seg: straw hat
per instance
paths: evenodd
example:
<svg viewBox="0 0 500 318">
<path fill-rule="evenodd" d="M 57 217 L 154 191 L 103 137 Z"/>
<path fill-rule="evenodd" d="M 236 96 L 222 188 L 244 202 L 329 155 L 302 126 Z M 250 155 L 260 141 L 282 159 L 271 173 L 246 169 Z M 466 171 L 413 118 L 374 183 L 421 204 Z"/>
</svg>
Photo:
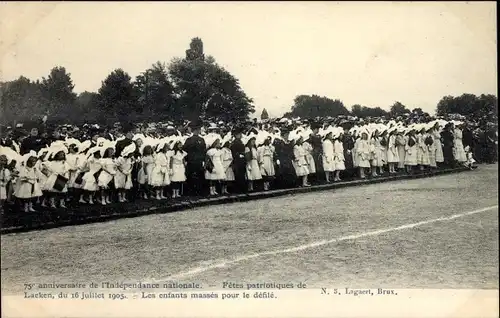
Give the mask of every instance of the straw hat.
<svg viewBox="0 0 500 318">
<path fill-rule="evenodd" d="M 19 153 L 12 149 L 8 147 L 0 146 L 0 155 L 5 155 L 7 158 L 8 164 L 14 160 L 18 163 L 20 162 L 22 157 L 21 156 Z"/>
<path fill-rule="evenodd" d="M 121 156 L 125 157 L 132 153 L 134 153 L 136 151 L 137 147 L 135 143 L 131 143 L 122 150 Z"/>
</svg>

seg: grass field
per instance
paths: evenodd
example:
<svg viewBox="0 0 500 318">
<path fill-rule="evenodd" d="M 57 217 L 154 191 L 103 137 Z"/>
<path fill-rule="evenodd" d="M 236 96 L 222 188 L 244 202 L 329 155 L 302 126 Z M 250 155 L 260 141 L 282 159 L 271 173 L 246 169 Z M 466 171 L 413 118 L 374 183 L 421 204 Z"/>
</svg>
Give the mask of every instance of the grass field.
<svg viewBox="0 0 500 318">
<path fill-rule="evenodd" d="M 172 280 L 184 282 L 201 282 L 205 288 L 220 289 L 223 281 L 244 282 L 305 282 L 308 287 L 344 286 L 365 288 L 385 286 L 395 288 L 498 288 L 498 169 L 496 165 L 485 165 L 474 171 L 422 179 L 400 181 L 254 201 L 193 209 L 188 211 L 26 233 L 2 235 L 2 291 L 9 293 L 22 292 L 24 283 L 114 281 L 166 282 Z"/>
</svg>

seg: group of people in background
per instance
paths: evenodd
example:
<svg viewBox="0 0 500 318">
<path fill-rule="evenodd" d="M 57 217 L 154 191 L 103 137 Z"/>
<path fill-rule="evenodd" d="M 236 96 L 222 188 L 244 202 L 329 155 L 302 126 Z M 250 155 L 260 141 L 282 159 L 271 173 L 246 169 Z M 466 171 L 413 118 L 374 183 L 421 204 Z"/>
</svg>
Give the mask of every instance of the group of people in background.
<svg viewBox="0 0 500 318">
<path fill-rule="evenodd" d="M 464 121 L 437 119 L 409 124 L 401 120 L 375 120 L 368 122 L 354 118 L 338 120 L 332 118 L 308 120 L 282 118 L 273 120 L 234 125 L 223 122 L 209 123 L 196 122 L 176 127 L 171 123 L 142 130 L 132 126 L 118 126 L 105 131 L 96 125 L 79 128 L 65 125 L 54 130 L 52 136 L 40 134 L 39 127 L 32 127 L 29 137 L 17 138 L 12 133 L 2 137 L 0 151 L 0 199 L 3 207 L 27 212 L 81 205 L 104 205 L 139 200 L 175 200 L 183 196 L 197 197 L 225 195 L 282 188 L 305 187 L 315 184 L 338 182 L 344 179 L 367 178 L 404 173 L 410 174 L 424 171 L 462 166 L 473 168 L 476 161 L 497 162 L 497 133 L 496 126 L 482 143 L 477 136 L 469 135 L 469 129 Z"/>
</svg>

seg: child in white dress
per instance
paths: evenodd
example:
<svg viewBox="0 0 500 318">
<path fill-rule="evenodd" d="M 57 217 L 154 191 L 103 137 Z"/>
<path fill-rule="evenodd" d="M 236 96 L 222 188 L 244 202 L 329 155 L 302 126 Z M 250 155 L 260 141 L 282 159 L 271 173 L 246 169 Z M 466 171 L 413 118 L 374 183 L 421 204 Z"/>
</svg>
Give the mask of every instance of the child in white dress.
<svg viewBox="0 0 500 318">
<path fill-rule="evenodd" d="M 157 145 L 157 151 L 154 156 L 154 160 L 153 167 L 149 176 L 149 185 L 154 189 L 155 193 L 155 200 L 162 200 L 168 198 L 164 194 L 164 187 L 170 184 L 170 159 L 168 155 L 167 157 L 168 146 L 165 142 L 161 142 L 161 143 Z"/>
<path fill-rule="evenodd" d="M 467 160 L 464 165 L 470 169 L 471 170 L 475 169 L 478 167 L 475 165 L 476 161 L 474 158 L 472 151 L 471 151 L 469 146 L 465 146 L 464 150 L 466 154 Z"/>
<path fill-rule="evenodd" d="M 37 163 L 35 165 L 37 172 L 38 180 L 42 192 L 42 196 L 38 197 L 37 199 L 43 208 L 48 207 L 49 198 L 50 200 L 50 195 L 47 188 L 47 180 L 49 173 L 49 171 L 46 166 L 47 162 L 46 158 L 48 158 L 48 149 L 44 148 L 46 149 L 39 150 Z"/>
<path fill-rule="evenodd" d="M 271 144 L 271 138 L 264 139 L 264 143 L 257 148 L 257 155 L 260 168 L 261 175 L 264 180 L 264 190 L 266 191 L 270 189 L 270 181 L 274 178 L 275 174 L 274 159 L 274 148 Z"/>
<path fill-rule="evenodd" d="M 127 202 L 127 191 L 131 189 L 133 185 L 132 181 L 132 177 L 133 161 L 132 157 L 136 149 L 135 143 L 131 143 L 130 145 L 125 147 L 122 151 L 120 157 L 116 158 L 115 162 L 117 170 L 114 179 L 115 187 L 118 192 L 118 202 Z"/>
<path fill-rule="evenodd" d="M 226 141 L 223 146 L 222 151 L 222 155 L 223 165 L 225 173 L 225 181 L 222 187 L 222 194 L 229 194 L 227 188 L 235 179 L 234 171 L 233 170 L 232 166 L 233 158 L 231 150 L 231 143 L 230 141 Z"/>
<path fill-rule="evenodd" d="M 370 142 L 368 139 L 368 134 L 365 130 L 361 134 L 361 138 L 358 139 L 355 144 L 356 153 L 357 161 L 356 160 L 359 170 L 359 174 L 361 179 L 365 179 L 365 169 L 371 166 L 370 162 L 371 156 L 371 147 Z"/>
<path fill-rule="evenodd" d="M 79 162 L 81 159 L 76 144 L 70 144 L 68 148 L 69 152 L 66 157 L 66 162 L 68 166 L 69 170 L 68 191 L 74 198 L 76 185 L 75 182 L 78 176 L 80 171 L 80 167 L 81 163 Z"/>
<path fill-rule="evenodd" d="M 94 204 L 94 196 L 99 189 L 97 178 L 101 170 L 102 170 L 101 155 L 100 149 L 97 147 L 89 149 L 87 159 L 85 166 L 83 170 L 84 174 L 82 178 L 82 188 L 84 193 L 88 195 L 88 204 Z M 81 203 L 87 203 L 84 201 L 80 200 Z M 83 199 L 83 197 L 80 198 Z"/>
<path fill-rule="evenodd" d="M 316 172 L 316 166 L 313 155 L 312 154 L 313 148 L 311 144 L 308 140 L 304 140 L 306 141 L 303 141 L 302 146 L 305 152 L 306 156 L 307 165 L 309 174 L 315 174 Z"/>
<path fill-rule="evenodd" d="M 14 195 L 17 198 L 21 200 L 23 204 L 24 212 L 35 212 L 33 205 L 33 199 L 41 195 L 41 189 L 38 180 L 35 166 L 37 159 L 36 153 L 31 152 L 23 156 L 23 161 L 20 166 L 19 170 L 19 174 L 15 188 Z"/>
<path fill-rule="evenodd" d="M 389 170 L 389 174 L 396 174 L 396 169 L 395 171 L 396 166 L 399 162 L 399 156 L 398 147 L 396 143 L 396 139 L 395 130 L 394 128 L 389 130 L 387 149 L 387 159 Z"/>
<path fill-rule="evenodd" d="M 424 136 L 424 142 L 427 147 L 427 151 L 428 157 L 429 166 L 433 169 L 437 168 L 436 155 L 436 150 L 435 146 L 436 144 L 434 139 L 433 128 L 434 127 L 428 127 Z"/>
<path fill-rule="evenodd" d="M 183 188 L 183 184 L 186 180 L 186 159 L 187 153 L 182 150 L 182 141 L 175 141 L 173 144 L 172 149 L 170 153 L 170 179 L 172 183 L 172 189 L 173 193 L 172 198 L 177 198 L 181 197 L 181 189 Z"/>
<path fill-rule="evenodd" d="M 140 165 L 138 171 L 138 177 L 137 177 L 139 185 L 139 191 L 142 195 L 144 199 L 148 199 L 148 195 L 149 189 L 148 180 L 154 166 L 153 148 L 149 145 L 145 145 L 142 153 L 142 157 L 140 160 Z"/>
<path fill-rule="evenodd" d="M 104 205 L 112 203 L 110 186 L 115 176 L 117 171 L 116 166 L 114 159 L 114 152 L 115 152 L 113 147 L 103 147 L 104 151 L 101 151 L 102 156 L 101 163 L 102 169 L 98 177 L 98 185 L 101 193 L 101 197 L 100 204 Z"/>
<path fill-rule="evenodd" d="M 308 168 L 307 157 L 306 159 L 307 154 L 303 146 L 303 139 L 300 135 L 295 141 L 295 144 L 293 149 L 293 153 L 294 157 L 293 166 L 295 170 L 297 176 L 301 178 L 303 187 L 307 187 L 311 185 L 308 182 L 308 176 L 309 172 Z"/>
<path fill-rule="evenodd" d="M 210 183 L 210 195 L 219 195 L 216 191 L 216 183 L 224 183 L 225 179 L 225 172 L 222 159 L 222 153 L 223 155 L 220 138 L 215 140 L 207 151 L 206 156 L 207 154 L 207 161 L 211 161 L 211 169 L 207 168 L 205 172 L 205 177 Z"/>
<path fill-rule="evenodd" d="M 8 161 L 6 156 L 4 155 L 0 155 L 0 207 L 3 207 L 4 204 L 7 199 L 7 185 L 11 178 L 11 173 L 7 166 Z"/>
<path fill-rule="evenodd" d="M 332 135 L 332 132 L 328 132 L 324 138 L 322 144 L 322 159 L 323 169 L 325 173 L 326 183 L 330 183 L 332 174 L 335 170 L 335 153 Z"/>
<path fill-rule="evenodd" d="M 415 135 L 413 130 L 412 130 L 408 132 L 407 138 L 407 142 L 405 146 L 405 162 L 406 170 L 407 174 L 412 172 L 412 167 L 416 166 L 417 164 L 417 153 L 418 141 L 416 136 Z"/>
<path fill-rule="evenodd" d="M 68 185 L 67 180 L 69 180 L 69 166 L 66 161 L 66 155 L 67 149 L 65 148 L 60 150 L 58 149 L 54 150 L 51 155 L 50 153 L 48 159 L 49 160 L 45 163 L 45 167 L 49 173 L 45 185 L 45 189 L 49 192 L 50 200 L 50 208 L 56 208 L 56 201 L 59 201 L 59 208 L 66 208 L 65 201 L 66 195 L 68 191 Z M 65 185 L 58 188 L 57 179 L 63 177 L 66 181 Z"/>
<path fill-rule="evenodd" d="M 258 161 L 258 155 L 256 145 L 256 138 L 252 136 L 248 141 L 245 148 L 246 168 L 246 175 L 248 183 L 248 190 L 249 192 L 254 190 L 254 181 L 262 179 L 262 177 Z"/>
<path fill-rule="evenodd" d="M 341 181 L 340 176 L 341 171 L 345 171 L 345 164 L 344 149 L 342 141 L 341 142 L 342 133 L 338 133 L 338 134 L 334 136 L 334 141 L 333 145 L 334 151 L 334 166 L 335 172 L 334 181 Z"/>
<path fill-rule="evenodd" d="M 406 151 L 405 149 L 407 141 L 405 136 L 401 128 L 398 128 L 396 136 L 396 140 L 395 142 L 396 144 L 399 161 L 397 165 L 397 168 L 401 170 L 401 169 L 405 169 L 405 155 Z"/>
<path fill-rule="evenodd" d="M 419 166 L 419 168 L 422 172 L 428 165 L 429 167 L 429 159 L 428 146 L 425 142 L 425 140 L 427 136 L 425 132 L 425 128 L 422 128 L 418 133 L 416 137 L 417 137 L 417 163 Z"/>
</svg>

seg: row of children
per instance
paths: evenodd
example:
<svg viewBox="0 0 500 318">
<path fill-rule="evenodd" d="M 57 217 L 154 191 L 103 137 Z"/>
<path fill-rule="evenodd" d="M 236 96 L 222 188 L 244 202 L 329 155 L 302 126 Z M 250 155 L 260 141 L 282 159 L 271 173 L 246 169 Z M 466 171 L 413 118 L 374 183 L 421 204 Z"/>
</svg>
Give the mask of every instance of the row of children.
<svg viewBox="0 0 500 318">
<path fill-rule="evenodd" d="M 108 205 L 116 197 L 118 202 L 128 202 L 129 190 L 134 188 L 141 198 L 163 200 L 170 189 L 172 198 L 180 198 L 186 177 L 187 152 L 182 149 L 187 137 L 178 135 L 162 138 L 153 138 L 135 134 L 133 143 L 127 146 L 115 157 L 116 142 L 100 138 L 95 144 L 88 140 L 82 142 L 71 138 L 53 143 L 47 148 L 21 156 L 13 149 L 4 147 L 0 148 L 0 199 L 4 200 L 12 196 L 22 201 L 24 211 L 34 211 L 34 202 L 39 202 L 42 207 L 66 207 L 66 202 L 72 198 L 82 204 L 95 204 Z M 326 182 L 339 181 L 341 172 L 346 169 L 346 155 L 351 157 L 353 167 L 358 168 L 360 178 L 365 178 L 366 169 L 370 170 L 372 178 L 385 173 L 386 168 L 389 174 L 396 173 L 396 169 L 405 169 L 409 173 L 417 164 L 422 171 L 428 167 L 435 168 L 445 160 L 449 146 L 442 137 L 442 123 L 417 124 L 407 127 L 400 124 L 387 125 L 373 124 L 352 128 L 348 133 L 355 141 L 352 149 L 344 150 L 344 129 L 331 126 L 314 131 L 308 126 L 298 128 L 288 133 L 283 133 L 264 130 L 242 136 L 241 140 L 245 146 L 245 174 L 249 191 L 253 191 L 255 181 L 263 180 L 264 190 L 269 190 L 281 162 L 276 153 L 279 141 L 293 148 L 292 173 L 299 178 L 301 186 L 310 186 L 308 176 L 321 172 L 325 173 Z M 235 180 L 235 169 L 231 147 L 234 137 L 229 133 L 223 136 L 213 132 L 203 136 L 207 150 L 204 162 L 204 178 L 209 181 L 210 195 L 218 195 L 218 187 L 222 194 L 228 194 L 228 184 Z M 452 148 L 452 154 L 458 162 L 464 163 L 473 159 L 468 157 L 462 144 L 460 130 L 455 128 Z M 313 141 L 315 134 L 320 140 L 320 156 L 314 148 L 317 143 Z"/>
</svg>

